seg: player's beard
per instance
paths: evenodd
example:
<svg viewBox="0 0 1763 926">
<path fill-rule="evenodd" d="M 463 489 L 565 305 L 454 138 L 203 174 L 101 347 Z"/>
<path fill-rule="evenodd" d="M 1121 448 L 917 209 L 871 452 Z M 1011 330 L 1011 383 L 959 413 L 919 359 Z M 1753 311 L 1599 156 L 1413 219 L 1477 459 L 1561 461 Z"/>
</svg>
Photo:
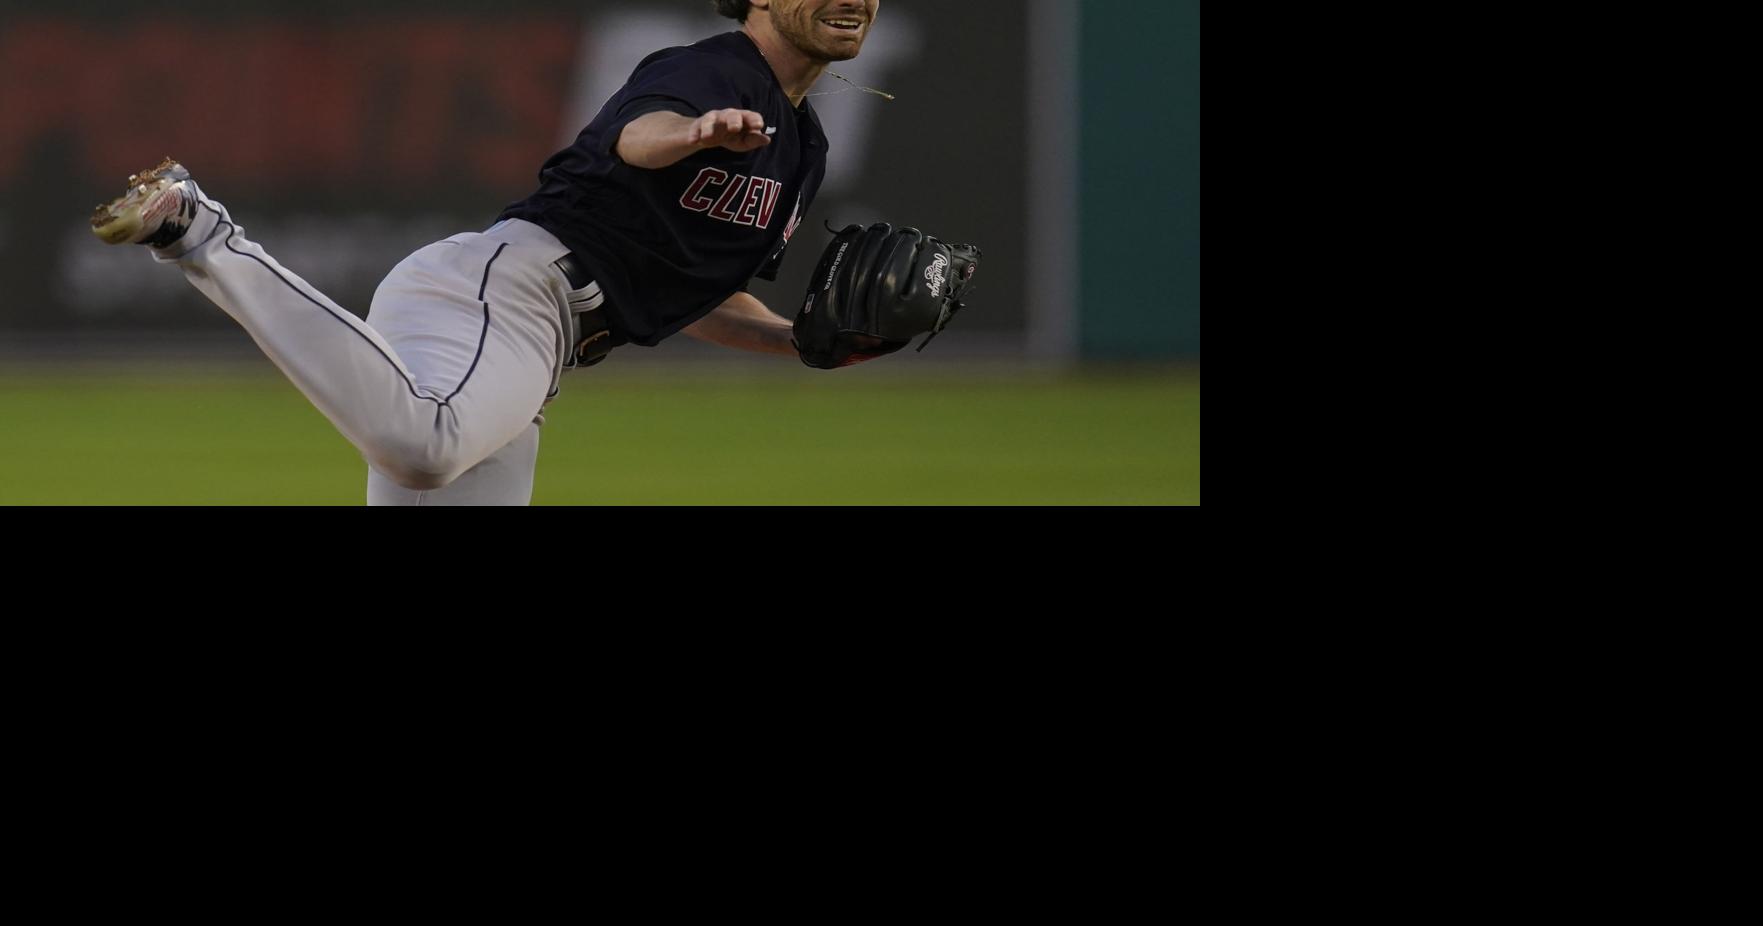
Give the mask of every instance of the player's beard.
<svg viewBox="0 0 1763 926">
<path fill-rule="evenodd" d="M 857 57 L 873 23 L 871 11 L 866 7 L 853 11 L 845 3 L 818 3 L 808 0 L 794 6 L 781 16 L 775 3 L 770 14 L 773 28 L 799 50 L 812 59 L 824 62 L 846 61 Z M 852 36 L 830 33 L 829 28 L 820 21 L 824 18 L 840 18 L 840 12 L 863 22 L 862 28 Z"/>
</svg>

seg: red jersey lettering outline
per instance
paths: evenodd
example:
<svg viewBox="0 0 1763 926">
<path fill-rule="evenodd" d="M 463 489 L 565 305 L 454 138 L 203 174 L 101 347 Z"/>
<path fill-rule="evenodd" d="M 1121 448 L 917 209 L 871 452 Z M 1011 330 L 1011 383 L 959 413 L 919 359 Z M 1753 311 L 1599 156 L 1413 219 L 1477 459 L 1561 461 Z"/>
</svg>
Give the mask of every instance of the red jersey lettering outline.
<svg viewBox="0 0 1763 926">
<path fill-rule="evenodd" d="M 781 195 L 782 185 L 780 181 L 766 180 L 767 188 L 764 202 L 758 220 L 758 227 L 768 229 L 775 214 L 775 208 Z"/>
<path fill-rule="evenodd" d="M 736 174 L 731 178 L 727 171 L 707 166 L 701 170 L 679 200 L 680 207 L 692 212 L 705 213 L 716 220 L 763 229 L 771 227 L 785 185 L 781 182 L 767 178 Z M 799 194 L 794 213 L 785 232 L 786 243 L 800 221 L 801 199 Z"/>
<path fill-rule="evenodd" d="M 756 178 L 754 182 L 749 185 L 749 189 L 742 206 L 734 220 L 737 225 L 755 226 L 757 219 L 757 211 L 766 197 L 771 181 L 761 178 Z"/>
<path fill-rule="evenodd" d="M 705 168 L 700 173 L 691 186 L 681 198 L 680 203 L 683 208 L 695 212 L 704 212 L 710 209 L 715 201 L 702 195 L 706 187 L 714 185 L 719 186 L 727 182 L 729 176 L 726 172 L 716 168 Z"/>
<path fill-rule="evenodd" d="M 735 217 L 733 209 L 736 201 L 746 188 L 749 178 L 745 175 L 737 174 L 734 180 L 709 213 L 711 217 L 726 222 L 733 221 Z"/>
<path fill-rule="evenodd" d="M 788 244 L 798 227 L 801 220 L 801 194 L 799 193 L 797 201 L 793 211 L 792 216 L 787 225 L 783 236 L 785 244 Z"/>
</svg>

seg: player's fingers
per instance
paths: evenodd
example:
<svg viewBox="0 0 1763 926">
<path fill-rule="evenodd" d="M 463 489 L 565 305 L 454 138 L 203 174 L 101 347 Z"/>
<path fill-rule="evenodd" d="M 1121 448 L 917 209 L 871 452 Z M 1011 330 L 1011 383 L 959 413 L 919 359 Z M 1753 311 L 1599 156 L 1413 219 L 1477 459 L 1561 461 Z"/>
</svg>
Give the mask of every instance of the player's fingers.
<svg viewBox="0 0 1763 926">
<path fill-rule="evenodd" d="M 743 113 L 743 127 L 746 133 L 763 135 L 765 127 L 765 121 L 763 116 L 755 112 L 748 111 Z"/>
<path fill-rule="evenodd" d="M 699 125 L 702 127 L 700 144 L 706 147 L 721 145 L 731 136 L 740 134 L 738 128 L 731 130 L 729 122 L 732 110 L 720 110 L 707 113 L 701 118 Z"/>
<path fill-rule="evenodd" d="M 737 135 L 742 133 L 744 125 L 744 117 L 741 111 L 735 110 L 731 110 L 724 113 L 723 124 L 730 134 Z"/>
<path fill-rule="evenodd" d="M 713 143 L 716 122 L 714 116 L 710 114 L 706 114 L 693 123 L 689 135 L 691 144 L 708 145 Z"/>
</svg>

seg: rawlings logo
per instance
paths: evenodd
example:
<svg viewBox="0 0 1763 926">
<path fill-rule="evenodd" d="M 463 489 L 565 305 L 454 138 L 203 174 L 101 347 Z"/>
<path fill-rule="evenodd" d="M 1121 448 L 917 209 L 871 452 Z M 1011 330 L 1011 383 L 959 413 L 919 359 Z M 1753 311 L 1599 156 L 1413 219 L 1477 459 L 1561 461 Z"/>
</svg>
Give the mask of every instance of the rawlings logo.
<svg viewBox="0 0 1763 926">
<path fill-rule="evenodd" d="M 949 261 L 947 256 L 938 254 L 924 274 L 925 278 L 932 286 L 937 294 L 941 294 L 945 291 Z"/>
</svg>

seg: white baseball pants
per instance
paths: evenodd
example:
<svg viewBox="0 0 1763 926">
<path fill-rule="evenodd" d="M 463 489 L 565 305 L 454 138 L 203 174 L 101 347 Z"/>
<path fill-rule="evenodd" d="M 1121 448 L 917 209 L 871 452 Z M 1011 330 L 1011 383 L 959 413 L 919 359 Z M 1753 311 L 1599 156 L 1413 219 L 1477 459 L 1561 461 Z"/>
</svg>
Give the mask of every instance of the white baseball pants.
<svg viewBox="0 0 1763 926">
<path fill-rule="evenodd" d="M 556 261 L 569 249 L 537 225 L 519 220 L 501 222 L 484 233 L 464 233 L 423 248 L 400 263 L 378 287 L 365 323 L 324 296 L 248 239 L 219 203 L 203 197 L 201 215 L 180 243 L 154 252 L 156 260 L 178 264 L 193 285 L 243 326 L 267 356 L 364 456 L 370 466 L 367 497 L 369 505 L 528 505 L 531 500 L 543 406 L 556 395 L 569 345 L 565 331 L 571 289 Z"/>
</svg>

